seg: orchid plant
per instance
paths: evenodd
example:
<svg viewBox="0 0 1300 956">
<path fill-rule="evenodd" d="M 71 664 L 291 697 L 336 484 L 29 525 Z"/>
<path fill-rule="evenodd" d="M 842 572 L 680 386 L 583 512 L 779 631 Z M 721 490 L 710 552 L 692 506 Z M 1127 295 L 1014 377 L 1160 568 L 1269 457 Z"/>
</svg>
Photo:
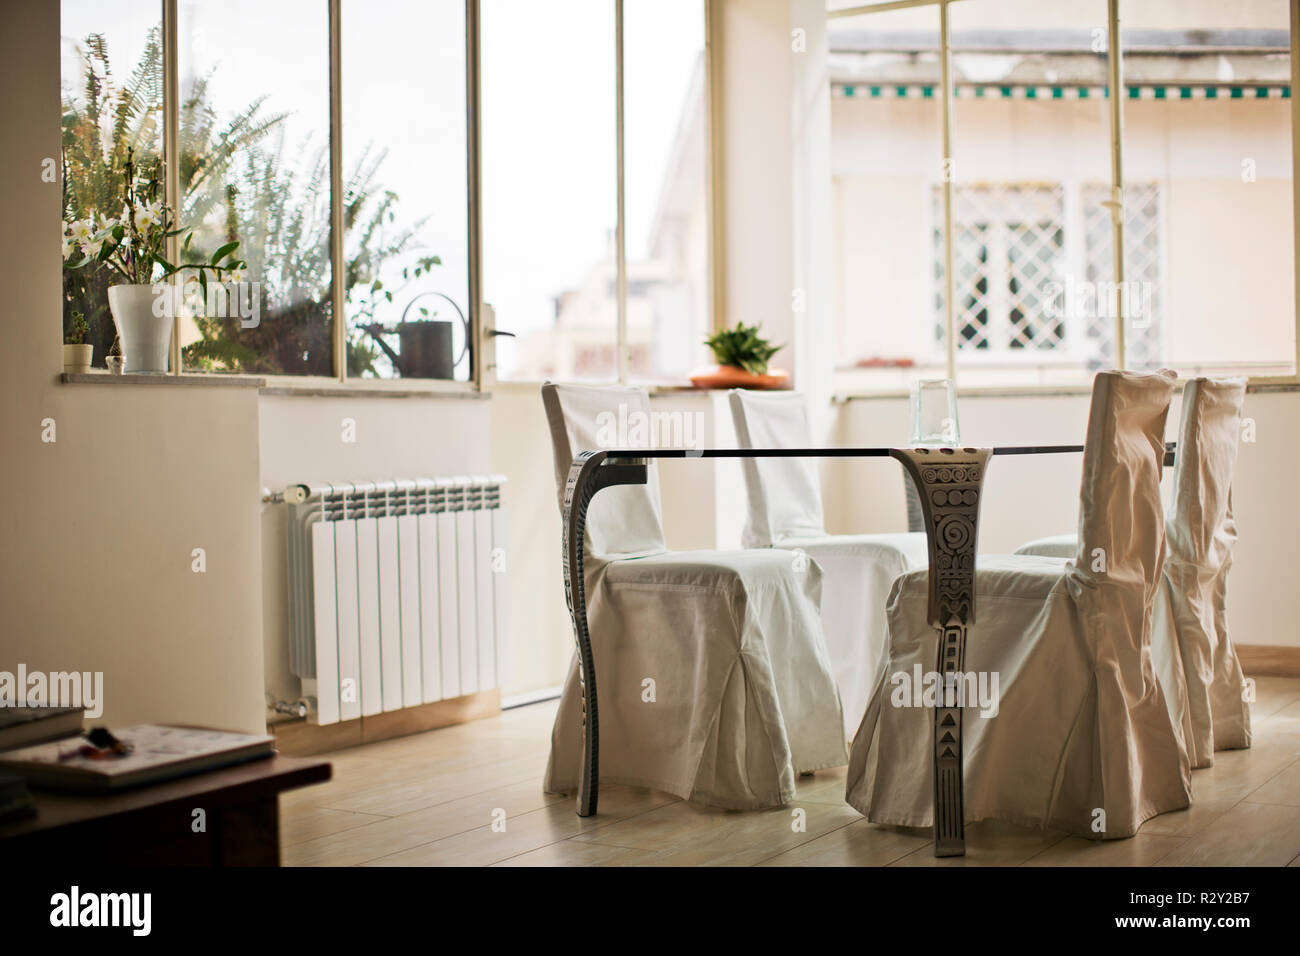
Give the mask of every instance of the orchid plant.
<svg viewBox="0 0 1300 956">
<path fill-rule="evenodd" d="M 218 280 L 243 281 L 246 263 L 234 255 L 239 245 L 235 240 L 218 247 L 208 261 L 182 261 L 174 264 L 166 259 L 163 252 L 167 240 L 186 232 L 176 227 L 174 211 L 162 198 L 161 163 L 142 170 L 135 163 L 129 148 L 122 170 L 123 207 L 119 218 L 111 218 L 101 213 L 97 222 L 92 209 L 86 218 L 64 223 L 63 256 L 69 269 L 98 265 L 119 275 L 127 284 L 148 284 L 187 270 L 197 271 L 199 284 L 206 296 L 209 272 Z M 192 235 L 187 232 L 180 248 L 181 259 L 188 256 Z"/>
</svg>

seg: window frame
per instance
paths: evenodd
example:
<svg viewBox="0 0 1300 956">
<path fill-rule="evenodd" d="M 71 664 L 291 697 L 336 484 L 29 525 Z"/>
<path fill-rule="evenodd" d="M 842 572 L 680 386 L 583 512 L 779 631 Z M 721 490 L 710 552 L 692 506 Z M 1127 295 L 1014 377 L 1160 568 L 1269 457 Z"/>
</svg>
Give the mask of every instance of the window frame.
<svg viewBox="0 0 1300 956">
<path fill-rule="evenodd" d="M 336 266 L 344 260 L 342 86 L 341 0 L 327 0 L 329 60 L 330 229 L 333 376 L 256 373 L 270 388 L 309 391 L 355 388 L 399 392 L 475 392 L 497 385 L 494 366 L 484 367 L 484 344 L 495 328 L 484 331 L 483 316 L 492 312 L 483 298 L 482 266 L 481 67 L 480 0 L 465 0 L 467 165 L 466 174 L 468 285 L 471 376 L 465 381 L 366 378 L 348 375 L 346 359 L 345 270 Z M 716 330 L 723 314 L 718 248 L 721 242 L 721 172 L 715 145 L 720 134 L 712 27 L 716 0 L 699 0 L 704 37 L 705 152 L 706 225 L 707 329 Z M 624 0 L 612 0 L 615 15 L 616 105 L 616 379 L 617 384 L 627 384 L 631 350 L 627 332 L 627 284 L 624 149 Z M 163 115 L 162 152 L 165 168 L 164 197 L 172 208 L 180 208 L 179 164 L 179 0 L 160 0 L 163 53 Z M 180 317 L 174 317 L 168 376 L 223 376 L 231 373 L 184 369 L 180 340 Z M 177 259 L 179 237 L 170 237 L 164 247 L 170 262 Z M 534 384 L 524 379 L 508 379 L 502 385 Z"/>
<path fill-rule="evenodd" d="M 722 175 L 720 152 L 716 147 L 721 137 L 719 103 L 713 28 L 716 0 L 699 0 L 704 39 L 703 78 L 705 145 L 706 276 L 708 285 L 705 301 L 708 309 L 706 328 L 712 333 L 725 324 L 720 252 L 723 242 Z M 628 339 L 628 276 L 626 250 L 625 88 L 624 0 L 612 0 L 614 7 L 615 35 L 615 126 L 616 148 L 615 284 L 616 323 L 615 328 L 615 377 L 610 379 L 583 379 L 582 384 L 609 384 L 628 385 L 632 346 Z M 524 378 L 511 378 L 498 381 L 494 372 L 487 383 L 491 386 L 534 386 L 539 380 Z M 650 389 L 690 386 L 684 381 L 654 381 L 641 384 Z M 476 6 L 478 0 L 466 0 Z"/>
<path fill-rule="evenodd" d="M 332 339 L 333 376 L 257 374 L 269 387 L 308 391 L 329 388 L 456 393 L 481 390 L 484 382 L 481 281 L 481 207 L 479 41 L 479 0 L 465 0 L 466 46 L 466 131 L 467 275 L 471 374 L 465 382 L 434 379 L 383 379 L 348 376 L 346 359 L 345 270 L 338 266 L 344 259 L 344 195 L 342 159 L 342 0 L 327 0 L 329 60 L 329 108 L 331 297 L 333 318 Z M 162 151 L 165 167 L 164 197 L 172 208 L 180 208 L 179 167 L 179 31 L 178 0 L 160 0 L 163 50 L 163 133 Z M 173 318 L 169 376 L 221 376 L 229 373 L 184 369 L 180 343 L 180 318 Z M 166 239 L 166 253 L 172 262 L 177 258 L 179 237 Z"/>
<path fill-rule="evenodd" d="M 952 239 L 953 184 L 952 112 L 955 95 L 951 72 L 951 51 L 948 6 L 964 0 L 882 0 L 828 11 L 827 20 L 919 7 L 937 6 L 939 17 L 939 38 L 941 126 L 942 211 L 944 283 L 946 376 L 956 381 L 958 369 L 953 284 L 954 245 Z M 1300 385 L 1300 191 L 1294 184 L 1300 180 L 1300 104 L 1295 93 L 1300 87 L 1300 5 L 1292 1 L 1290 8 L 1290 64 L 1294 253 L 1297 258 L 1294 273 L 1295 332 L 1294 372 L 1290 375 L 1247 375 L 1248 385 Z M 1124 90 L 1124 55 L 1118 40 L 1121 6 L 1129 0 L 1107 0 L 1107 84 L 1111 89 Z M 1123 96 L 1108 97 L 1112 195 L 1123 190 Z M 1115 368 L 1127 368 L 1127 357 L 1125 300 L 1121 292 L 1113 306 L 1115 315 L 1114 348 Z M 1124 281 L 1123 260 L 1125 217 L 1112 215 L 1116 283 Z M 1168 271 L 1162 268 L 1161 282 L 1167 282 Z M 1016 389 L 1021 392 L 1038 390 L 1036 386 Z M 1050 386 L 1045 390 L 1059 392 L 1061 386 Z M 1005 390 L 1004 386 L 984 386 L 993 390 Z M 962 362 L 969 361 L 970 351 L 964 352 Z"/>
</svg>

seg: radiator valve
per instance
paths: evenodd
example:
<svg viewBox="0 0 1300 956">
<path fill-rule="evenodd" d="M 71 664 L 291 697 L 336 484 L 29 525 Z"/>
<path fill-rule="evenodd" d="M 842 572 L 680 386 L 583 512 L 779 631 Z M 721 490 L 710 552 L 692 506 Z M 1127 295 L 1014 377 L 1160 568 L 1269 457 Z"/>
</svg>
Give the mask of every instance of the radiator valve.
<svg viewBox="0 0 1300 956">
<path fill-rule="evenodd" d="M 305 699 L 300 699 L 294 701 L 282 700 L 274 701 L 271 705 L 271 710 L 276 713 L 302 718 L 306 717 L 311 709 L 309 701 Z"/>
</svg>

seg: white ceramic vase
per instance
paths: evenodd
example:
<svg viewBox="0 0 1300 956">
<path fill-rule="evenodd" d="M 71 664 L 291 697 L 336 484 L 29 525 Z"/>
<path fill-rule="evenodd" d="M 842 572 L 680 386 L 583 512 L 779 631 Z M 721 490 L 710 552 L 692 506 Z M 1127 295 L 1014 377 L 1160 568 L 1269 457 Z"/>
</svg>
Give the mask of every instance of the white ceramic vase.
<svg viewBox="0 0 1300 956">
<path fill-rule="evenodd" d="M 155 314 L 156 295 L 151 284 L 122 284 L 111 286 L 108 290 L 109 304 L 120 340 L 124 361 L 124 372 L 128 374 L 167 374 L 173 322 L 165 308 L 159 308 L 160 315 Z"/>
</svg>

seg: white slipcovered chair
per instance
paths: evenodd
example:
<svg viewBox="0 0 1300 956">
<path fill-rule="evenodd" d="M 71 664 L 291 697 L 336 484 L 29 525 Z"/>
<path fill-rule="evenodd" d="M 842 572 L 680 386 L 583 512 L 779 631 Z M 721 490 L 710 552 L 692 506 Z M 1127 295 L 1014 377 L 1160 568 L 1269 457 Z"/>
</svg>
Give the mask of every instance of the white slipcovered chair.
<svg viewBox="0 0 1300 956">
<path fill-rule="evenodd" d="M 821 617 L 828 652 L 843 706 L 847 734 L 855 730 L 885 659 L 885 606 L 894 578 L 908 570 L 928 567 L 928 556 L 925 532 L 881 534 L 831 535 L 826 533 L 816 460 L 803 458 L 759 458 L 741 460 L 748 498 L 748 516 L 742 541 L 746 548 L 800 549 L 822 567 Z M 732 390 L 728 396 L 740 448 L 814 448 L 805 399 L 799 393 Z"/>
<path fill-rule="evenodd" d="M 1175 377 L 1171 372 L 1148 374 L 1107 371 L 1096 376 L 1083 463 L 1079 546 L 1073 561 L 1027 556 L 978 556 L 975 574 L 974 624 L 968 630 L 964 671 L 998 677 L 997 712 L 987 713 L 968 703 L 964 712 L 964 785 L 966 822 L 995 818 L 1026 826 L 1061 829 L 1091 839 L 1128 837 L 1153 815 L 1188 806 L 1190 773 L 1147 650 L 1152 607 L 1165 550 L 1159 486 L 1164 450 L 1164 429 Z M 936 669 L 937 635 L 928 620 L 927 571 L 917 569 L 897 579 L 889 600 L 889 658 L 852 746 L 846 798 L 874 823 L 919 827 L 933 825 L 933 711 L 910 694 L 906 682 Z M 1104 572 L 1092 557 L 1096 548 L 1107 555 Z"/>
<path fill-rule="evenodd" d="M 1231 489 L 1237 456 L 1245 383 L 1242 379 L 1217 380 L 1203 377 L 1190 379 L 1184 386 L 1171 511 L 1166 520 L 1168 551 L 1153 616 L 1152 655 L 1175 724 L 1180 727 L 1193 769 L 1212 766 L 1214 750 L 1249 748 L 1251 741 L 1250 711 L 1243 694 L 1244 676 L 1226 626 L 1226 582 L 1237 534 L 1231 506 Z M 1074 547 L 1077 535 L 1061 535 L 1028 543 L 1016 551 L 1020 554 L 1053 555 Z"/>
<path fill-rule="evenodd" d="M 775 550 L 669 552 L 664 541 L 657 474 L 652 462 L 647 484 L 612 487 L 595 495 L 588 512 L 584 556 L 588 617 L 600 705 L 600 781 L 659 789 L 696 802 L 735 810 L 781 806 L 793 801 L 797 774 L 846 764 L 842 712 L 817 617 L 822 572 L 813 564 L 798 573 L 795 553 Z M 580 451 L 612 447 L 606 425 L 615 421 L 651 421 L 648 394 L 639 388 L 546 385 L 542 393 L 552 438 L 560 507 L 571 462 Z M 577 788 L 581 755 L 581 695 L 575 654 L 555 720 L 545 790 L 567 793 Z M 653 700 L 648 699 L 646 679 L 653 679 Z"/>
</svg>

